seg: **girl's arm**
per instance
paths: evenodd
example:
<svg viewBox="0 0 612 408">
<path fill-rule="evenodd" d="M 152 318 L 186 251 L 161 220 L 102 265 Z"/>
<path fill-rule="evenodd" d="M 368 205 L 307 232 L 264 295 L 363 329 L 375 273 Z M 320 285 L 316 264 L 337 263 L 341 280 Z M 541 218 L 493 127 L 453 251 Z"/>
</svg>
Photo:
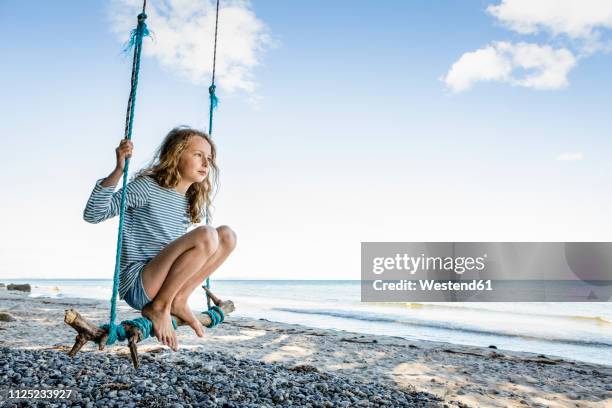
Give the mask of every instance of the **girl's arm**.
<svg viewBox="0 0 612 408">
<path fill-rule="evenodd" d="M 104 187 L 104 182 L 109 180 L 108 178 L 97 180 L 83 213 L 84 220 L 90 223 L 97 223 L 113 217 L 119 214 L 123 188 L 114 193 L 115 185 L 108 186 Z M 144 206 L 148 201 L 150 189 L 150 183 L 144 175 L 128 183 L 126 187 L 126 208 Z"/>
<path fill-rule="evenodd" d="M 102 180 L 101 185 L 103 187 L 114 187 L 117 185 L 123 174 L 123 169 L 115 168 L 106 178 Z"/>
<path fill-rule="evenodd" d="M 131 141 L 123 139 L 116 151 L 117 164 L 115 168 L 108 177 L 97 181 L 87 203 L 83 213 L 84 220 L 90 223 L 97 223 L 113 217 L 119 213 L 121 201 L 122 189 L 115 193 L 114 190 L 116 185 L 123 175 L 124 165 L 126 157 L 131 157 L 133 145 Z M 128 183 L 126 187 L 126 207 L 137 207 L 145 205 L 148 201 L 149 193 L 149 183 L 146 177 L 140 177 Z"/>
</svg>

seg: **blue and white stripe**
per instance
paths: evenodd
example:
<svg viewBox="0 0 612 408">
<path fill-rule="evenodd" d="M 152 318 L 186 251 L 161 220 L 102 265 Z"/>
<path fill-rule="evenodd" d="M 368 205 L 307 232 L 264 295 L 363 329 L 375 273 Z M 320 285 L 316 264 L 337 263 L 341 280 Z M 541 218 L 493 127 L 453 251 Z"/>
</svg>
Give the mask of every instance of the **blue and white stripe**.
<svg viewBox="0 0 612 408">
<path fill-rule="evenodd" d="M 183 235 L 191 224 L 188 214 L 188 200 L 186 196 L 171 188 L 161 187 L 151 176 L 140 176 L 127 184 L 126 206 L 120 265 L 120 277 L 119 294 L 121 300 L 134 283 L 141 269 L 166 246 L 171 242 Z M 98 223 L 118 215 L 120 210 L 122 188 L 115 192 L 115 186 L 103 187 L 99 184 L 105 179 L 98 179 L 96 183 L 84 210 L 83 217 L 88 223 Z"/>
</svg>

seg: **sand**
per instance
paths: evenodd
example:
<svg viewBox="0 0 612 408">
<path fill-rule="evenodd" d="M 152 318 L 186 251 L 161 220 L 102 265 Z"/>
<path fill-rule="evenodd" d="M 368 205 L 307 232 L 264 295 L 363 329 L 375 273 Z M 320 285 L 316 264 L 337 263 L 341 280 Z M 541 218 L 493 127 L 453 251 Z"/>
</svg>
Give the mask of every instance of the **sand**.
<svg viewBox="0 0 612 408">
<path fill-rule="evenodd" d="M 239 359 L 281 364 L 288 367 L 308 365 L 318 368 L 320 372 L 327 372 L 350 377 L 365 383 L 375 383 L 407 390 L 423 391 L 436 395 L 449 405 L 481 407 L 612 407 L 612 365 L 592 364 L 536 354 L 424 341 L 411 341 L 401 338 L 336 331 L 233 316 L 229 316 L 224 323 L 213 329 L 206 329 L 204 338 L 198 338 L 188 326 L 179 328 L 178 337 L 180 349 L 224 354 Z M 75 308 L 89 321 L 103 324 L 108 319 L 108 302 L 90 299 L 68 298 L 33 298 L 21 292 L 0 290 L 0 312 L 9 312 L 16 321 L 0 322 L 0 346 L 15 349 L 68 351 L 74 342 L 75 331 L 63 323 L 64 309 Z M 184 354 L 172 352 L 154 339 L 148 339 L 138 345 L 140 353 L 162 353 L 169 364 Z M 129 364 L 126 346 L 116 344 L 101 352 L 91 345 L 86 345 L 81 353 L 111 353 L 123 356 Z M 119 311 L 120 320 L 132 318 L 140 315 L 122 302 Z"/>
</svg>

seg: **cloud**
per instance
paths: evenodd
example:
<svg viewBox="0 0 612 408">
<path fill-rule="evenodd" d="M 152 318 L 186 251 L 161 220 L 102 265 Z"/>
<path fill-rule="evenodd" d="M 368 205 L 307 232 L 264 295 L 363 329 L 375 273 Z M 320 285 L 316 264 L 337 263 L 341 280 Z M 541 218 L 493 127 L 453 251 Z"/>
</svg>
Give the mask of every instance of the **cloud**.
<svg viewBox="0 0 612 408">
<path fill-rule="evenodd" d="M 455 93 L 463 92 L 471 88 L 476 82 L 487 81 L 495 81 L 508 83 L 517 86 L 541 90 L 551 90 L 563 88 L 568 85 L 567 75 L 576 64 L 576 59 L 571 51 L 564 48 L 556 49 L 546 45 L 542 46 L 536 44 L 522 43 L 514 44 L 507 42 L 495 42 L 483 48 L 475 51 L 465 53 L 453 64 L 448 72 L 441 80 Z"/>
<path fill-rule="evenodd" d="M 579 152 L 567 152 L 560 154 L 557 158 L 557 160 L 562 161 L 578 161 L 583 159 L 583 153 Z"/>
<path fill-rule="evenodd" d="M 488 5 L 486 12 L 507 28 L 521 35 L 549 34 L 542 44 L 496 42 L 478 50 L 464 53 L 452 66 L 442 80 L 454 92 L 460 92 L 470 88 L 478 81 L 497 81 L 539 90 L 551 90 L 562 89 L 568 85 L 567 75 L 576 65 L 578 60 L 600 52 L 612 52 L 612 40 L 609 35 L 609 31 L 612 27 L 612 0 L 501 0 L 496 4 Z M 554 48 L 550 45 L 554 42 Z"/>
<path fill-rule="evenodd" d="M 196 84 L 208 84 L 211 80 L 213 57 L 213 51 L 216 3 L 211 0 L 148 0 L 147 5 L 147 23 L 153 34 L 154 41 L 148 40 L 143 48 L 143 56 L 155 58 L 164 69 Z M 261 56 L 266 49 L 276 45 L 264 23 L 256 17 L 247 0 L 223 0 L 220 6 L 215 84 L 229 92 L 240 90 L 253 95 L 257 85 L 252 71 L 261 63 Z M 136 18 L 142 7 L 142 0 L 113 0 L 110 5 L 111 29 L 124 44 L 128 39 L 130 30 L 135 26 Z"/>
<path fill-rule="evenodd" d="M 564 34 L 574 39 L 591 37 L 596 34 L 598 29 L 607 29 L 612 28 L 612 1 L 608 0 L 502 0 L 500 4 L 487 6 L 487 12 L 496 18 L 503 24 L 512 30 L 522 34 L 536 34 L 541 31 L 546 31 L 554 36 Z"/>
</svg>

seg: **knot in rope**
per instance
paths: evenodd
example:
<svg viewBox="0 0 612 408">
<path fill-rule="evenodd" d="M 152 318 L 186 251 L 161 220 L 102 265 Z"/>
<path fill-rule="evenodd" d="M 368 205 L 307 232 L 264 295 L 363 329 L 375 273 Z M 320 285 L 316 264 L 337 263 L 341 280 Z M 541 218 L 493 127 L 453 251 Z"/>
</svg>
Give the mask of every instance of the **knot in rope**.
<svg viewBox="0 0 612 408">
<path fill-rule="evenodd" d="M 208 315 L 209 316 L 211 320 L 211 324 L 205 327 L 211 328 L 213 328 L 216 326 L 220 323 L 224 321 L 224 313 L 222 309 L 218 306 L 214 305 L 204 312 L 203 313 Z"/>
<path fill-rule="evenodd" d="M 128 42 L 124 48 L 123 52 L 126 53 L 132 50 L 134 46 L 138 46 L 138 48 L 141 48 L 142 38 L 150 36 L 150 32 L 145 22 L 147 17 L 145 13 L 138 14 L 138 22 L 137 27 L 133 29 L 130 33 L 130 38 Z M 138 64 L 140 59 L 140 55 L 138 55 Z"/>
<path fill-rule="evenodd" d="M 216 91 L 216 87 L 214 84 L 209 87 L 211 109 L 213 109 L 217 107 L 218 103 L 218 96 L 217 98 L 215 91 Z"/>
</svg>

